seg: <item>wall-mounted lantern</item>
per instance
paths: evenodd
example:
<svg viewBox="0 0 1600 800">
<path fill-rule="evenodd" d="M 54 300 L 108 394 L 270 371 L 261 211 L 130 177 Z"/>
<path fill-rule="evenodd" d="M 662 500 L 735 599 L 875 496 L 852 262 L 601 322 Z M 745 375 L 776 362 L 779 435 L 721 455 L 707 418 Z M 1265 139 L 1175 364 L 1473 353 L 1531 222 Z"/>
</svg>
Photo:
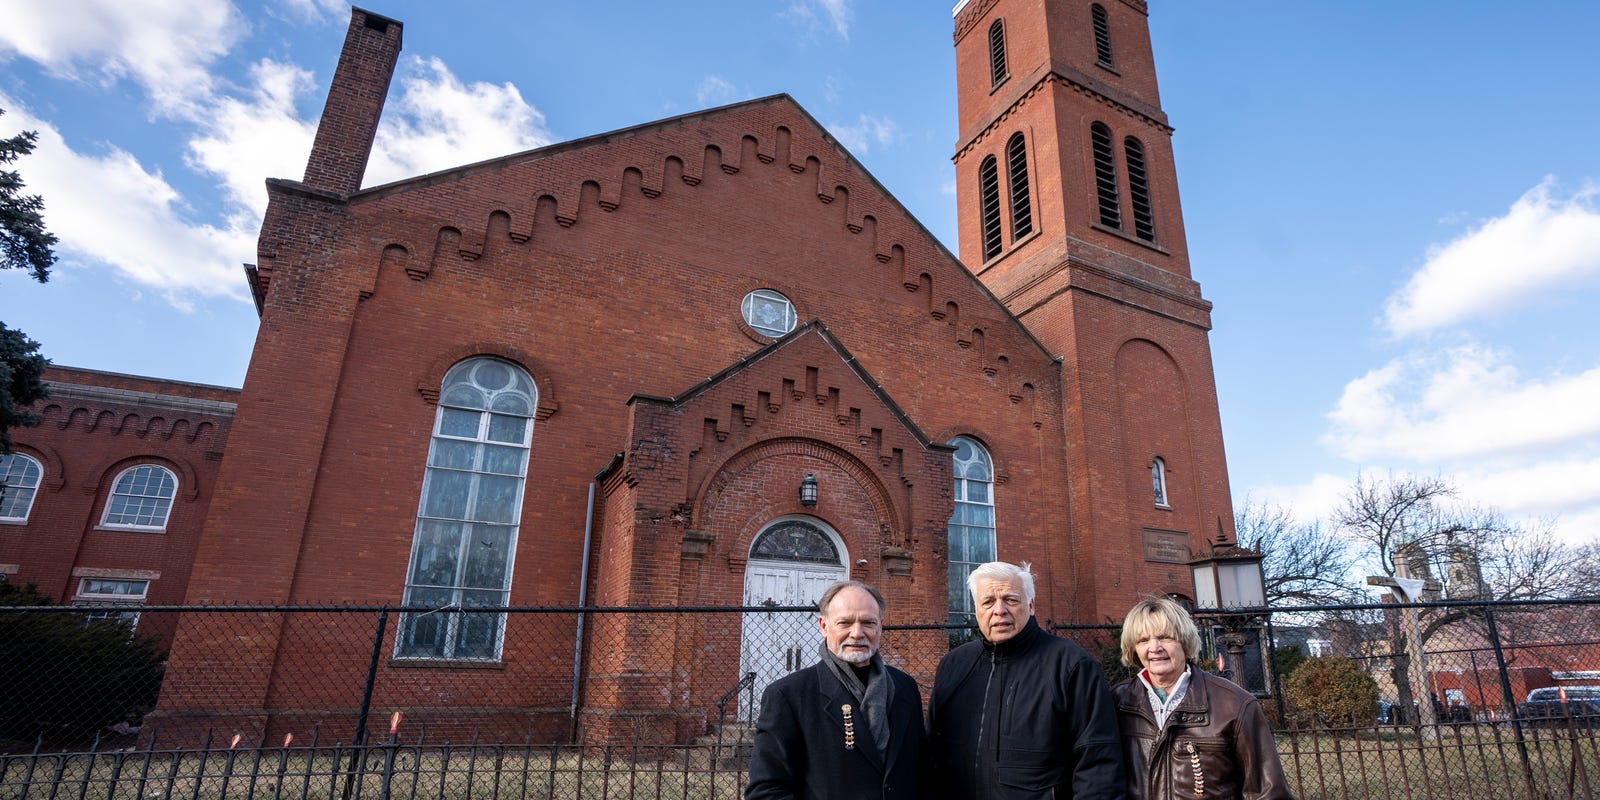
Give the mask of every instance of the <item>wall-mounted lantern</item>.
<svg viewBox="0 0 1600 800">
<path fill-rule="evenodd" d="M 813 473 L 808 473 L 799 485 L 799 498 L 802 505 L 806 507 L 812 507 L 817 504 L 818 496 L 818 483 Z"/>
</svg>

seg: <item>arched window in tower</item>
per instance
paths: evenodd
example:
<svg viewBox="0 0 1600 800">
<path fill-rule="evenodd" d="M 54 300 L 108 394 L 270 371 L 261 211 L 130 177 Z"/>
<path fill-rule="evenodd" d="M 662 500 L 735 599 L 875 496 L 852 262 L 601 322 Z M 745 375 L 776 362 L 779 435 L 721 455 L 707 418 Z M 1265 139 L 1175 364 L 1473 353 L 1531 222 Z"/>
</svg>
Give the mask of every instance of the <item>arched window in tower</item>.
<svg viewBox="0 0 1600 800">
<path fill-rule="evenodd" d="M 1120 229 L 1122 225 L 1114 159 L 1113 140 L 1110 130 L 1104 123 L 1096 122 L 1091 125 L 1092 148 L 1094 157 L 1099 216 L 1100 223 L 1108 227 Z"/>
<path fill-rule="evenodd" d="M 439 610 L 403 616 L 396 642 L 396 658 L 492 661 L 499 658 L 504 622 L 504 613 L 462 613 L 460 609 L 502 608 L 507 606 L 538 392 L 530 376 L 518 366 L 498 359 L 478 356 L 455 365 L 443 379 L 437 405 L 435 426 L 425 469 L 404 598 L 405 604 Z"/>
<path fill-rule="evenodd" d="M 1002 227 L 1000 209 L 1000 197 L 997 159 L 991 155 L 982 160 L 979 169 L 979 195 L 982 250 L 982 257 L 985 262 L 1001 252 Z"/>
<path fill-rule="evenodd" d="M 1151 473 L 1155 506 L 1163 508 L 1169 507 L 1165 463 L 1161 457 L 1155 457 L 1151 465 Z"/>
<path fill-rule="evenodd" d="M 1112 51 L 1108 17 L 1107 13 L 1104 7 L 1097 3 L 1091 6 L 1092 25 L 1098 64 L 1105 67 L 1113 67 Z"/>
<path fill-rule="evenodd" d="M 993 467 L 990 455 L 976 440 L 960 435 L 948 443 L 956 448 L 953 458 L 955 508 L 948 525 L 949 544 L 948 555 L 948 593 L 950 622 L 971 624 L 975 621 L 973 601 L 967 586 L 968 575 L 980 565 L 996 558 L 996 530 L 993 488 Z"/>
<path fill-rule="evenodd" d="M 1127 137 L 1125 141 L 1125 157 L 1129 180 L 1130 201 L 1132 208 L 1135 235 L 1142 240 L 1154 242 L 1155 238 L 1152 208 L 1143 148 L 1141 143 L 1133 137 Z"/>
<path fill-rule="evenodd" d="M 989 42 L 992 86 L 997 86 L 1008 77 L 1008 73 L 1003 20 L 996 19 L 989 28 Z"/>
<path fill-rule="evenodd" d="M 1018 132 L 1011 137 L 1006 147 L 1007 163 L 1007 175 L 1012 221 L 1012 237 L 1014 242 L 1032 233 L 1032 222 L 1025 139 L 1022 133 Z"/>
</svg>

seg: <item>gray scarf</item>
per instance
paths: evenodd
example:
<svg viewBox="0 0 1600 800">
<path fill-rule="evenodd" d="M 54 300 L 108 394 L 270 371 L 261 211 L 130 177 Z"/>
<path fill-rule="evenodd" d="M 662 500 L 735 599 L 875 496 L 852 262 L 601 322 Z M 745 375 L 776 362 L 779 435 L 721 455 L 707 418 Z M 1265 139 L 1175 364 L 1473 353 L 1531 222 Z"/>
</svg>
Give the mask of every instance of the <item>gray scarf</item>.
<svg viewBox="0 0 1600 800">
<path fill-rule="evenodd" d="M 868 731 L 873 744 L 880 754 L 887 754 L 890 735 L 887 716 L 892 698 L 892 683 L 878 654 L 874 653 L 867 666 L 867 678 L 865 685 L 857 675 L 853 665 L 839 658 L 831 652 L 824 641 L 820 646 L 821 661 L 851 694 L 865 713 Z"/>
</svg>

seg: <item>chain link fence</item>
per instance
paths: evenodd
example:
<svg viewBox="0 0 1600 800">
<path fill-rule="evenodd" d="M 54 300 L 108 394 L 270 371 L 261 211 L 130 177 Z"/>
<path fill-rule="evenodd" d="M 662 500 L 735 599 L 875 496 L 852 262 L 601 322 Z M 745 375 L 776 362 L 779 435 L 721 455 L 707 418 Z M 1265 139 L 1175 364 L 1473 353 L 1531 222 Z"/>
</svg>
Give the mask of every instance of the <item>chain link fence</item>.
<svg viewBox="0 0 1600 800">
<path fill-rule="evenodd" d="M 0 797 L 153 797 L 501 797 L 738 797 L 762 690 L 770 681 L 816 662 L 821 641 L 814 612 L 806 608 L 551 609 L 230 607 L 0 608 L 0 662 L 7 677 L 0 698 Z M 1595 797 L 1600 779 L 1600 601 L 1515 603 L 1460 602 L 1252 610 L 1200 617 L 1206 648 L 1197 661 L 1256 691 L 1274 722 L 1285 769 L 1300 798 Z M 884 659 L 917 678 L 926 701 L 939 658 L 974 632 L 960 627 L 932 624 L 887 627 L 881 640 Z M 1040 622 L 1095 654 L 1113 682 L 1133 673 L 1119 662 L 1118 628 L 1108 625 L 1055 626 Z"/>
</svg>

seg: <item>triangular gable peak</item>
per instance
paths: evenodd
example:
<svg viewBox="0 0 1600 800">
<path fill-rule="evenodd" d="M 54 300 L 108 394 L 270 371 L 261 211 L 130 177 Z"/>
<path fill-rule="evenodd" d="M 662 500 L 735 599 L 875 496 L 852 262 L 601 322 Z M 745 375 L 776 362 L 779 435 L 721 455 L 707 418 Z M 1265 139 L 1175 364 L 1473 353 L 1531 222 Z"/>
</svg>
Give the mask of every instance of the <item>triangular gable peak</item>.
<svg viewBox="0 0 1600 800">
<path fill-rule="evenodd" d="M 637 395 L 630 399 L 632 418 L 624 457 L 606 481 L 619 480 L 635 487 L 653 485 L 639 496 L 672 498 L 663 514 L 687 529 L 717 511 L 721 492 L 730 479 L 766 458 L 796 454 L 837 467 L 867 493 L 883 528 L 884 546 L 910 549 L 913 538 L 930 523 L 940 527 L 949 516 L 948 499 L 939 490 L 949 483 L 952 447 L 931 441 L 819 321 L 813 321 L 672 399 Z"/>
<path fill-rule="evenodd" d="M 705 214 L 697 190 L 710 176 L 761 183 L 764 171 L 783 170 L 805 179 L 789 182 L 809 200 L 832 210 L 840 235 L 859 239 L 862 262 L 855 269 L 881 275 L 887 285 L 903 287 L 907 302 L 925 306 L 934 320 L 998 320 L 1046 358 L 1052 357 L 998 299 L 808 113 L 787 95 L 775 95 L 515 154 L 363 190 L 347 198 L 349 212 L 372 227 L 360 259 L 368 262 L 374 283 L 378 269 L 401 269 L 414 280 L 425 280 L 436 269 L 478 261 L 492 240 L 534 249 L 551 229 L 603 224 L 611 214 L 628 214 L 631 206 L 655 203 L 676 205 L 680 213 Z M 255 289 L 263 296 L 277 248 L 264 246 Z M 287 181 L 270 181 L 277 191 L 305 190 Z M 427 208 L 428 226 L 419 229 L 418 208 Z"/>
</svg>

